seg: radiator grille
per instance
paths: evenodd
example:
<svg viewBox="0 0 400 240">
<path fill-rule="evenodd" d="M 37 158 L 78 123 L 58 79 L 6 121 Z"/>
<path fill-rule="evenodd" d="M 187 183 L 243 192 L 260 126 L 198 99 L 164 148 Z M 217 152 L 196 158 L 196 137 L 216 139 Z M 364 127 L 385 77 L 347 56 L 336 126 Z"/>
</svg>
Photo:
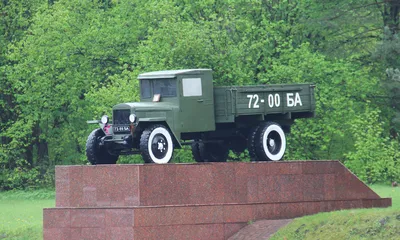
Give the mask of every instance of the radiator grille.
<svg viewBox="0 0 400 240">
<path fill-rule="evenodd" d="M 113 113 L 113 125 L 130 124 L 129 118 L 130 112 L 130 110 L 128 109 L 126 110 L 114 110 Z"/>
</svg>

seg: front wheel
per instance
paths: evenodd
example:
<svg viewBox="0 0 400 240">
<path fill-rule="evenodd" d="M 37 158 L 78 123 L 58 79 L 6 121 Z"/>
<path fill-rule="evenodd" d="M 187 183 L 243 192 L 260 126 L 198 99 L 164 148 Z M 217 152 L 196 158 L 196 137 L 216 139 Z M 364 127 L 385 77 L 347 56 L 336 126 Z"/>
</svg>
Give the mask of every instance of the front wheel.
<svg viewBox="0 0 400 240">
<path fill-rule="evenodd" d="M 167 128 L 162 125 L 158 124 L 149 127 L 143 131 L 140 140 L 140 149 L 143 160 L 147 163 L 165 164 L 171 161 L 174 147 L 171 135 Z"/>
<path fill-rule="evenodd" d="M 268 122 L 261 125 L 258 130 L 258 134 L 256 135 L 255 144 L 256 155 L 262 160 L 274 161 L 278 161 L 282 159 L 286 149 L 286 138 L 284 132 L 279 124 L 272 122 Z"/>
<path fill-rule="evenodd" d="M 88 160 L 92 165 L 101 164 L 115 164 L 117 161 L 119 156 L 117 155 L 113 155 L 108 152 L 105 146 L 101 146 L 99 145 L 100 141 L 101 138 L 105 136 L 104 132 L 100 128 L 92 131 L 88 137 L 86 144 L 86 155 Z"/>
</svg>

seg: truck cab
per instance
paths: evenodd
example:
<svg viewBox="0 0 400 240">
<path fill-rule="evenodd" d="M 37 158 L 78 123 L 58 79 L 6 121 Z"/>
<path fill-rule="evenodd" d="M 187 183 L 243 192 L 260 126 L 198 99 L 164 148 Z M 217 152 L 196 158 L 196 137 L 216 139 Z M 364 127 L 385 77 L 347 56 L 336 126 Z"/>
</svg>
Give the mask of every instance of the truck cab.
<svg viewBox="0 0 400 240">
<path fill-rule="evenodd" d="M 187 69 L 185 70 L 172 70 L 143 73 L 138 76 L 140 83 L 140 102 L 131 102 L 118 104 L 113 107 L 112 123 L 107 116 L 103 116 L 100 128 L 92 132 L 101 143 L 94 143 L 94 139 L 87 142 L 91 144 L 86 149 L 93 148 L 92 144 L 98 144 L 107 149 L 102 152 L 105 157 L 96 156 L 93 151 L 87 153 L 89 161 L 93 164 L 97 164 L 101 162 L 113 163 L 119 155 L 139 152 L 147 154 L 144 157 L 146 162 L 162 163 L 166 161 L 163 151 L 168 158 L 172 153 L 172 148 L 181 148 L 181 133 L 195 133 L 211 131 L 215 130 L 214 104 L 212 71 L 208 69 Z M 154 138 L 151 134 L 153 126 L 158 126 L 157 131 L 163 132 L 165 136 L 161 133 L 155 134 L 158 140 L 151 143 L 154 149 L 150 148 L 148 141 L 143 134 L 151 133 L 148 137 Z M 151 150 L 160 152 L 157 157 Z M 163 144 L 162 149 L 159 143 Z"/>
<path fill-rule="evenodd" d="M 212 71 L 209 69 L 191 69 L 189 70 L 182 70 L 162 71 L 140 74 L 138 78 L 140 82 L 141 102 L 150 104 L 153 106 L 160 106 L 167 104 L 174 107 L 174 112 L 166 119 L 168 126 L 174 130 L 172 131 L 178 135 L 176 139 L 180 140 L 180 133 L 185 132 L 196 132 L 211 131 L 215 130 L 214 111 L 213 81 L 212 76 Z M 144 109 L 145 115 L 155 116 L 158 113 Z M 146 119 L 146 121 L 151 121 L 151 119 Z"/>
</svg>

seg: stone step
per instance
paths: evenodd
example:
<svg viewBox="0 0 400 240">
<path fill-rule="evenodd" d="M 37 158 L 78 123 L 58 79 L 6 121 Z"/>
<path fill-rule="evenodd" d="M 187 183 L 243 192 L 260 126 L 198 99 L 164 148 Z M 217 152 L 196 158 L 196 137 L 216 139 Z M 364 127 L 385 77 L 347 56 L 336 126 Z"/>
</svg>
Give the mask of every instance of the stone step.
<svg viewBox="0 0 400 240">
<path fill-rule="evenodd" d="M 161 206 L 81 208 L 54 208 L 44 209 L 44 239 L 55 240 L 60 239 L 88 239 L 109 239 L 129 240 L 148 239 L 228 239 L 241 228 L 254 221 L 262 219 L 285 219 L 314 214 L 320 212 L 357 208 L 384 207 L 391 205 L 391 199 L 382 198 L 381 199 L 326 201 L 279 203 L 226 204 L 200 205 Z"/>
<path fill-rule="evenodd" d="M 87 166 L 56 166 L 56 207 L 92 207 L 115 206 L 142 206 L 165 205 L 198 204 L 276 202 L 311 201 L 361 199 L 374 199 L 379 197 L 338 161 L 292 161 L 290 162 L 253 162 L 249 163 L 241 162 L 194 164 L 173 164 L 157 165 L 153 164 L 139 165 L 109 165 Z"/>
</svg>

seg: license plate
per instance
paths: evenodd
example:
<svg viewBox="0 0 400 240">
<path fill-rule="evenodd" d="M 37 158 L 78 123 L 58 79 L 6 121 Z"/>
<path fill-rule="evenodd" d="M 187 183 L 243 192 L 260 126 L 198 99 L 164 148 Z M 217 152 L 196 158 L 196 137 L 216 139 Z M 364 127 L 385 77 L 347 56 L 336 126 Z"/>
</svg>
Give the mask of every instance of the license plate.
<svg viewBox="0 0 400 240">
<path fill-rule="evenodd" d="M 128 132 L 130 131 L 129 126 L 118 126 L 113 128 L 114 132 Z"/>
</svg>

